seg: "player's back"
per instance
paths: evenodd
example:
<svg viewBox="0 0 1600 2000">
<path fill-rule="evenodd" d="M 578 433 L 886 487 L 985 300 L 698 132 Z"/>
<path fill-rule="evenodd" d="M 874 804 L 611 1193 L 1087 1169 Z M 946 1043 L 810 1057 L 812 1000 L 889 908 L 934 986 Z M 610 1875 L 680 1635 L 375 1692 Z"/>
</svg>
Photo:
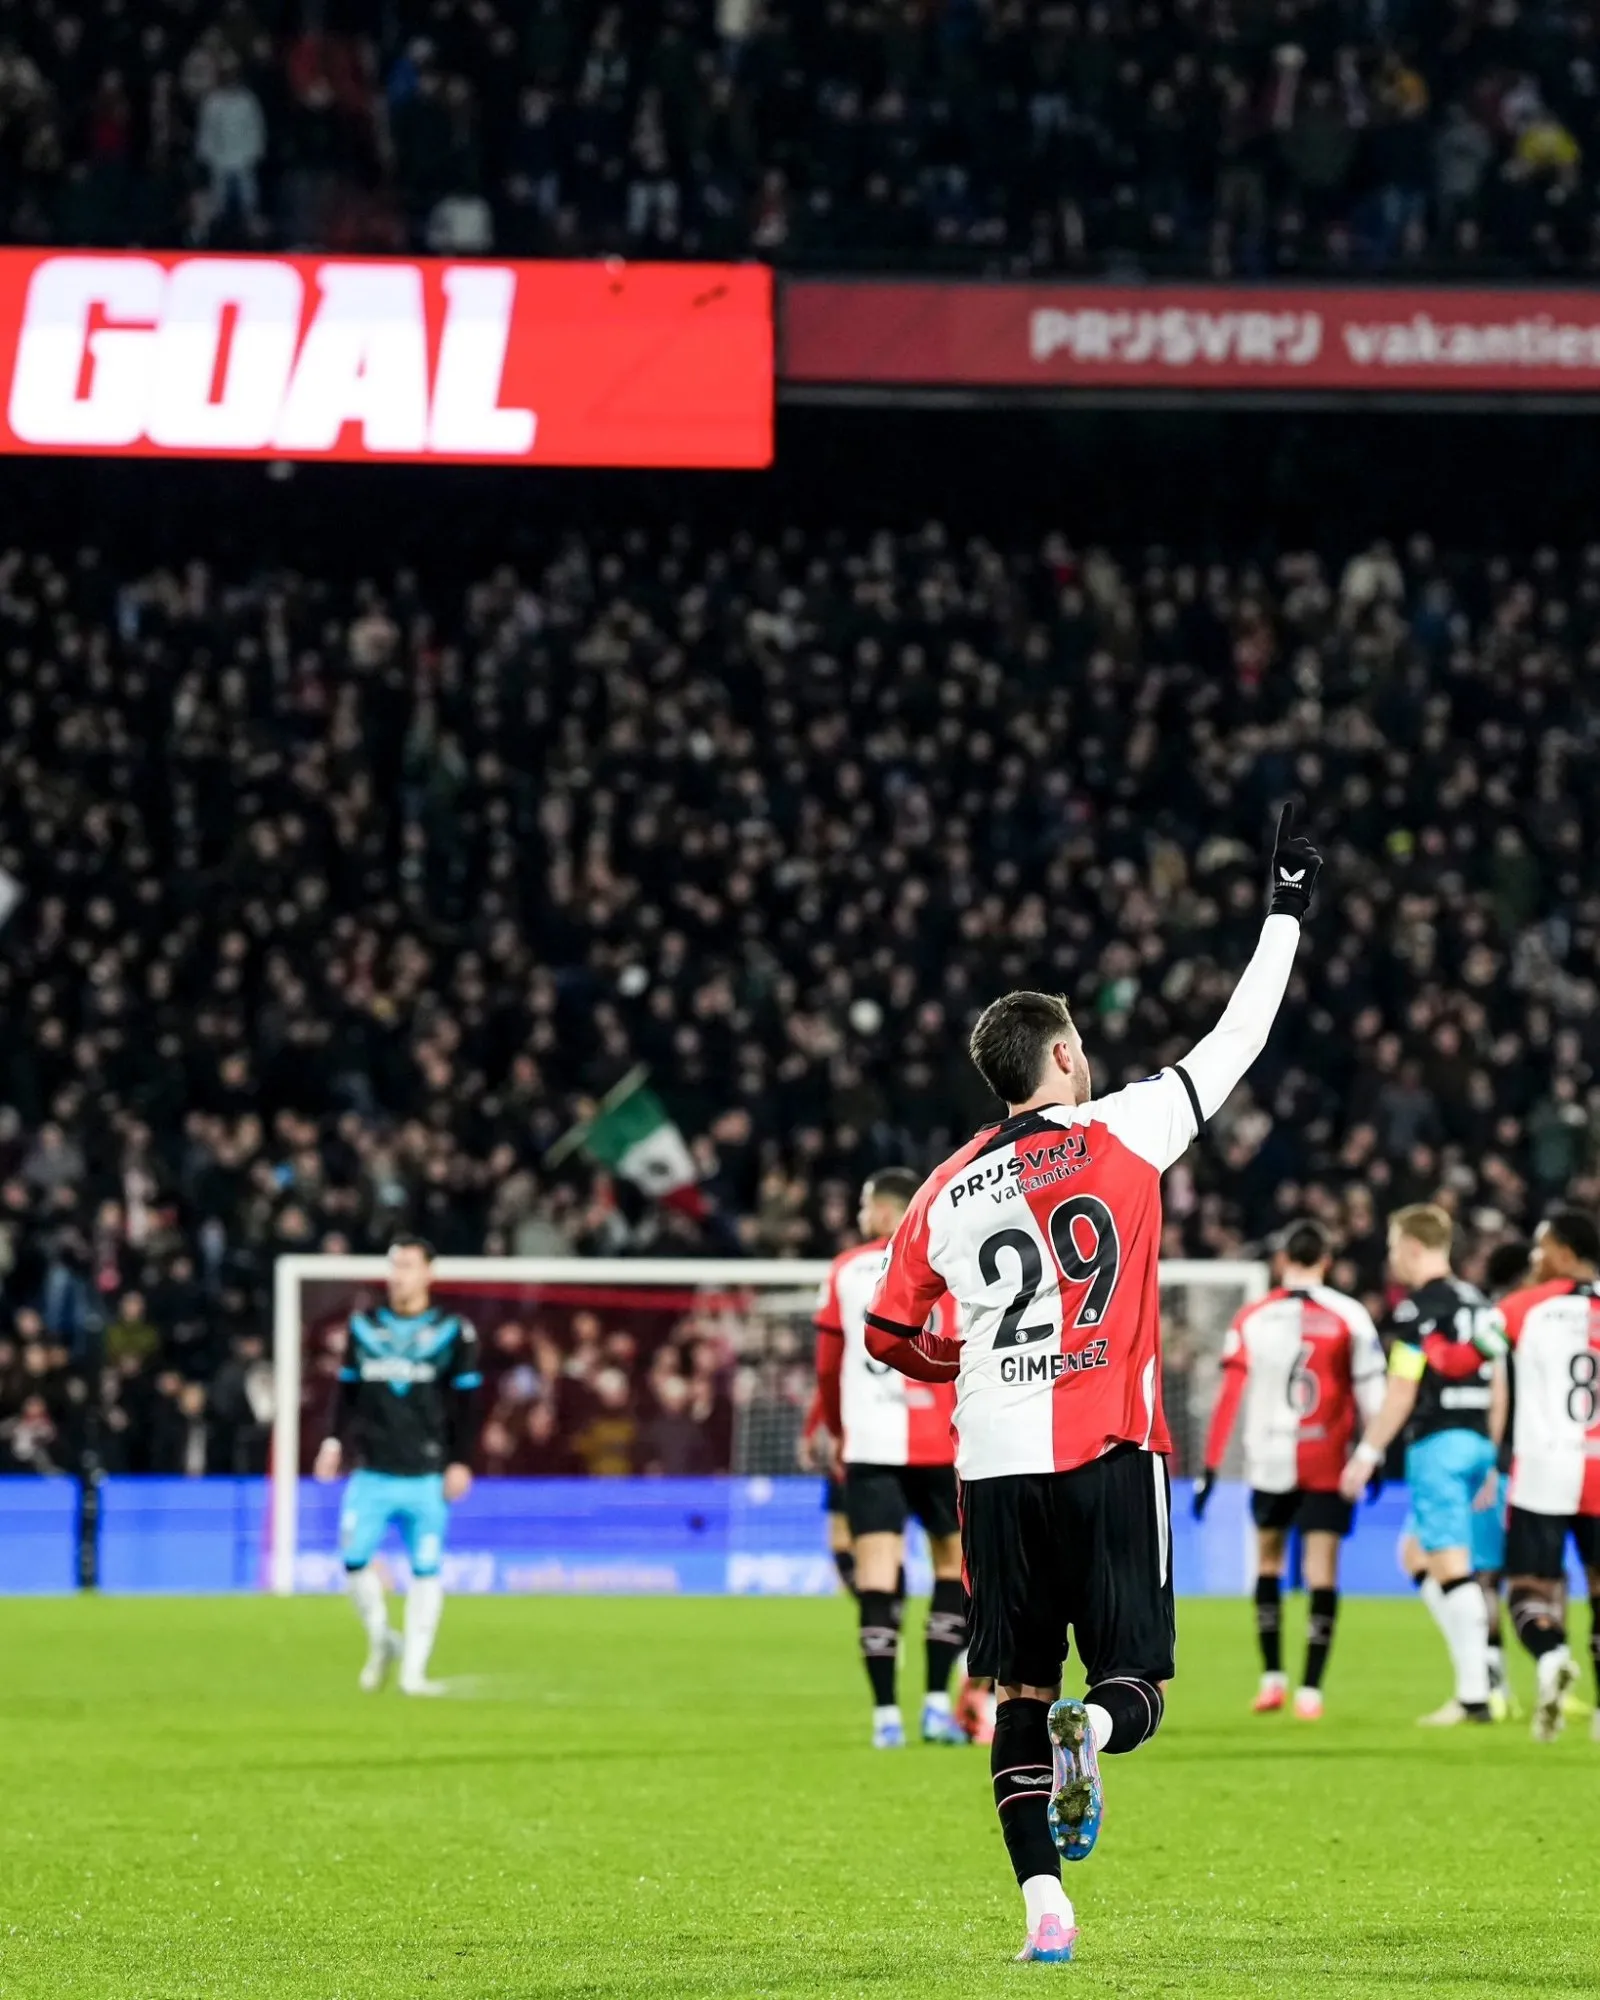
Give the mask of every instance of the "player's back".
<svg viewBox="0 0 1600 2000">
<path fill-rule="evenodd" d="M 1592 1283 L 1562 1278 L 1511 1293 L 1500 1303 L 1513 1356 L 1515 1391 L 1511 1501 L 1526 1511 L 1561 1516 L 1600 1515 L 1600 1300 Z"/>
<path fill-rule="evenodd" d="M 865 1318 L 883 1265 L 889 1239 L 880 1236 L 835 1256 L 823 1283 L 815 1317 L 817 1329 L 838 1334 L 842 1341 L 839 1377 L 842 1456 L 847 1463 L 885 1465 L 950 1465 L 955 1454 L 951 1427 L 956 1397 L 950 1384 L 913 1382 L 870 1354 L 865 1341 Z M 931 1318 L 935 1331 L 944 1331 L 937 1306 Z"/>
<path fill-rule="evenodd" d="M 1382 1377 L 1385 1361 L 1374 1325 L 1360 1302 L 1328 1286 L 1278 1287 L 1242 1308 L 1231 1326 L 1224 1349 L 1223 1368 L 1244 1374 L 1244 1447 L 1248 1484 L 1262 1492 L 1335 1491 L 1358 1424 L 1357 1383 Z"/>
<path fill-rule="evenodd" d="M 1413 1443 L 1442 1431 L 1460 1429 L 1488 1436 L 1494 1360 L 1474 1343 L 1487 1319 L 1500 1324 L 1500 1310 L 1472 1283 L 1452 1274 L 1430 1279 L 1402 1299 L 1389 1312 L 1388 1327 L 1393 1336 L 1416 1354 L 1417 1399 L 1406 1432 Z"/>
<path fill-rule="evenodd" d="M 897 1234 L 868 1324 L 904 1338 L 921 1328 L 925 1300 L 948 1286 L 958 1318 L 957 1465 L 964 1479 L 1074 1469 L 1125 1441 L 1160 1453 L 1171 1450 L 1161 1399 L 1158 1281 L 1161 1171 L 1185 1148 L 1199 1121 L 1183 1077 L 1170 1070 L 1102 1099 L 1021 1112 L 979 1133 L 925 1181 Z"/>
</svg>

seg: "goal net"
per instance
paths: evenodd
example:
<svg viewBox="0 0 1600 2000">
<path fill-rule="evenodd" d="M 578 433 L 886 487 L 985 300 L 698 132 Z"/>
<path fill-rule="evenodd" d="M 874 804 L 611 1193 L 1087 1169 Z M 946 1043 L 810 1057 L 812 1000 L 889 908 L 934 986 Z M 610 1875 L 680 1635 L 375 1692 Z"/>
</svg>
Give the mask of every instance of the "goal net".
<svg viewBox="0 0 1600 2000">
<path fill-rule="evenodd" d="M 455 1510 L 445 1568 L 447 1589 L 471 1592 L 826 1592 L 834 1587 L 817 1478 L 799 1472 L 799 1439 L 813 1384 L 813 1313 L 825 1263 L 793 1261 L 438 1258 L 434 1302 L 473 1321 L 484 1357 L 472 1494 Z M 265 1576 L 278 1593 L 337 1589 L 339 1489 L 308 1478 L 343 1357 L 350 1313 L 381 1304 L 387 1265 L 381 1256 L 305 1256 L 277 1260 L 274 1293 L 275 1417 Z M 1224 1334 L 1238 1306 L 1266 1289 L 1266 1266 L 1251 1262 L 1163 1263 L 1164 1389 L 1179 1476 L 1197 1465 Z M 925 1571 L 923 1551 L 913 1540 L 907 1568 L 914 1589 Z M 380 1558 L 404 1582 L 406 1561 L 397 1543 Z"/>
</svg>

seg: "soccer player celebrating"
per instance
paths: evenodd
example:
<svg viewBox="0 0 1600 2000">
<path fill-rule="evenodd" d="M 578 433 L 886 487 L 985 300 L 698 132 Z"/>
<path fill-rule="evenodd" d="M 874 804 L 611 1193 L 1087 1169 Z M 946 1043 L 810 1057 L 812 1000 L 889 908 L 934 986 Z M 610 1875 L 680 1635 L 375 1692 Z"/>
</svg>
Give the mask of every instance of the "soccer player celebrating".
<svg viewBox="0 0 1600 2000">
<path fill-rule="evenodd" d="M 1027 1915 L 1022 1960 L 1070 1960 L 1077 1934 L 1060 1867 L 1092 1852 L 1104 1812 L 1099 1754 L 1132 1751 L 1156 1733 L 1175 1663 L 1167 1429 L 1162 1409 L 1159 1307 L 1160 1180 L 1260 1054 L 1288 982 L 1320 859 L 1284 809 L 1271 862 L 1268 915 L 1255 952 L 1217 1026 L 1177 1065 L 1097 1101 L 1083 1044 L 1062 997 L 1016 991 L 988 1006 L 971 1033 L 972 1060 L 1007 1109 L 924 1181 L 894 1235 L 867 1318 L 867 1349 L 916 1381 L 954 1381 L 974 1674 L 995 1676 L 999 1701 L 990 1758 L 995 1802 Z M 1086 1701 L 1059 1699 L 1070 1624 L 1089 1682 Z M 954 1336 L 926 1333 L 927 1314 L 947 1290 L 958 1307 Z"/>
<path fill-rule="evenodd" d="M 1374 1416 L 1383 1399 L 1384 1353 L 1376 1328 L 1362 1304 L 1324 1284 L 1332 1249 L 1321 1225 L 1307 1219 L 1290 1227 L 1282 1240 L 1282 1268 L 1278 1283 L 1265 1297 L 1247 1304 L 1234 1319 L 1224 1346 L 1221 1389 L 1211 1426 L 1203 1471 L 1194 1486 L 1193 1513 L 1202 1518 L 1241 1403 L 1245 1412 L 1245 1456 L 1257 1542 L 1256 1622 L 1263 1667 L 1255 1712 L 1280 1710 L 1286 1699 L 1286 1679 L 1281 1669 L 1281 1595 L 1288 1533 L 1298 1526 L 1310 1600 L 1305 1668 L 1294 1702 L 1294 1715 L 1312 1721 L 1323 1715 L 1321 1684 L 1337 1618 L 1339 1545 L 1351 1530 L 1354 1507 L 1337 1489 L 1360 1422 Z"/>
<path fill-rule="evenodd" d="M 826 1429 L 840 1444 L 846 1514 L 854 1548 L 860 1649 L 873 1697 L 873 1743 L 876 1748 L 903 1748 L 906 1739 L 895 1691 L 905 1526 L 912 1515 L 921 1521 L 929 1539 L 934 1581 L 925 1634 L 926 1684 L 920 1731 L 925 1742 L 964 1743 L 969 1739 L 951 1711 L 948 1686 L 952 1666 L 967 1642 L 952 1429 L 954 1391 L 947 1385 L 908 1380 L 868 1354 L 864 1319 L 891 1236 L 918 1185 L 910 1170 L 889 1167 L 871 1176 L 862 1189 L 858 1219 L 865 1242 L 834 1259 L 822 1289 L 816 1320 L 818 1389 Z"/>
<path fill-rule="evenodd" d="M 1420 1720 L 1431 1727 L 1491 1721 L 1488 1610 L 1472 1559 L 1474 1505 L 1495 1467 L 1499 1424 L 1491 1422 L 1498 1372 L 1503 1403 L 1504 1320 L 1478 1288 L 1451 1274 L 1450 1255 L 1453 1227 L 1447 1211 L 1432 1204 L 1418 1204 L 1400 1209 L 1389 1220 L 1388 1249 L 1391 1272 L 1409 1293 L 1394 1306 L 1386 1323 L 1391 1339 L 1387 1392 L 1341 1478 L 1341 1493 L 1353 1502 L 1381 1466 L 1390 1445 L 1404 1430 L 1407 1437 L 1405 1466 L 1412 1511 L 1407 1537 L 1417 1545 L 1423 1598 L 1444 1637 L 1455 1669 L 1456 1698 Z"/>
<path fill-rule="evenodd" d="M 422 1238 L 402 1235 L 390 1243 L 386 1306 L 350 1316 L 348 1348 L 338 1377 L 328 1429 L 315 1458 L 314 1477 L 327 1482 L 339 1477 L 349 1447 L 362 1461 L 349 1480 L 341 1513 L 340 1541 L 350 1595 L 368 1636 L 369 1652 L 359 1680 L 363 1691 L 377 1691 L 398 1657 L 401 1693 L 414 1696 L 438 1695 L 444 1689 L 426 1674 L 442 1611 L 443 1589 L 440 1573 L 449 1506 L 469 1491 L 473 1393 L 481 1384 L 476 1333 L 470 1323 L 430 1304 L 433 1249 Z M 391 1519 L 399 1524 L 413 1571 L 405 1609 L 403 1641 L 389 1626 L 382 1578 L 370 1566 Z"/>
<path fill-rule="evenodd" d="M 1535 1234 L 1530 1286 L 1506 1296 L 1502 1307 L 1512 1348 L 1515 1393 L 1510 1508 L 1506 1547 L 1511 1616 L 1519 1638 L 1536 1662 L 1538 1697 L 1531 1729 L 1536 1741 L 1552 1741 L 1563 1731 L 1566 1699 L 1579 1674 L 1567 1644 L 1564 1613 L 1565 1549 L 1570 1534 L 1586 1571 L 1591 1604 L 1591 1653 L 1600 1697 L 1600 1231 L 1588 1215 L 1561 1208 L 1543 1220 Z M 1600 1742 L 1600 1709 L 1597 1705 L 1591 1733 Z"/>
</svg>

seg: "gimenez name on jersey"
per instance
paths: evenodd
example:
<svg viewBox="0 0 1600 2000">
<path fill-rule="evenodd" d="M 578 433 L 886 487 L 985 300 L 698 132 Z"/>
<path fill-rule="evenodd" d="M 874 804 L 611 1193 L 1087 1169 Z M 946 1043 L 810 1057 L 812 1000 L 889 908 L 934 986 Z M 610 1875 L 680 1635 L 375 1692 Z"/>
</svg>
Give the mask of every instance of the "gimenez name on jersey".
<svg viewBox="0 0 1600 2000">
<path fill-rule="evenodd" d="M 1007 1355 L 1000 1362 L 999 1371 L 1001 1382 L 1008 1384 L 1022 1384 L 1057 1380 L 1061 1377 L 1109 1366 L 1109 1340 L 1097 1337 L 1079 1351 L 1049 1354 Z"/>
</svg>

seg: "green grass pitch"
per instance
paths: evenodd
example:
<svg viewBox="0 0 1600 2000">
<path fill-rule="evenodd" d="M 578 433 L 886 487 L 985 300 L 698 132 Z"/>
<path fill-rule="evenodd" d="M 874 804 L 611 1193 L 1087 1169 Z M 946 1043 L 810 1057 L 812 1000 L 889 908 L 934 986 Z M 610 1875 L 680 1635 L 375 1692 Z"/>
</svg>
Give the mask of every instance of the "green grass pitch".
<svg viewBox="0 0 1600 2000">
<path fill-rule="evenodd" d="M 1091 1995 L 1552 1995 L 1600 1988 L 1600 1748 L 1578 1724 L 1556 1746 L 1533 1746 L 1523 1724 L 1482 1732 L 1421 1732 L 1413 1718 L 1447 1693 L 1443 1649 L 1419 1605 L 1403 1599 L 1346 1606 L 1321 1727 L 1246 1712 L 1255 1679 L 1248 1605 L 1198 1601 L 1180 1605 L 1180 1672 L 1161 1739 L 1133 1758 L 1108 1760 L 1108 1815 L 1097 1855 L 1068 1873 L 1081 1927 L 1079 1962 L 1064 1969 L 1012 1965 L 1022 1928 L 980 1750 L 872 1752 L 848 1605 L 837 1602 L 458 1600 L 448 1605 L 435 1669 L 460 1681 L 462 1697 L 425 1704 L 356 1693 L 361 1635 L 341 1602 L 86 1600 L 0 1604 L 0 1995 L 6 2000 L 268 2000 L 510 2000 L 510 1996 L 1015 1996 L 1042 1986 Z"/>
</svg>

